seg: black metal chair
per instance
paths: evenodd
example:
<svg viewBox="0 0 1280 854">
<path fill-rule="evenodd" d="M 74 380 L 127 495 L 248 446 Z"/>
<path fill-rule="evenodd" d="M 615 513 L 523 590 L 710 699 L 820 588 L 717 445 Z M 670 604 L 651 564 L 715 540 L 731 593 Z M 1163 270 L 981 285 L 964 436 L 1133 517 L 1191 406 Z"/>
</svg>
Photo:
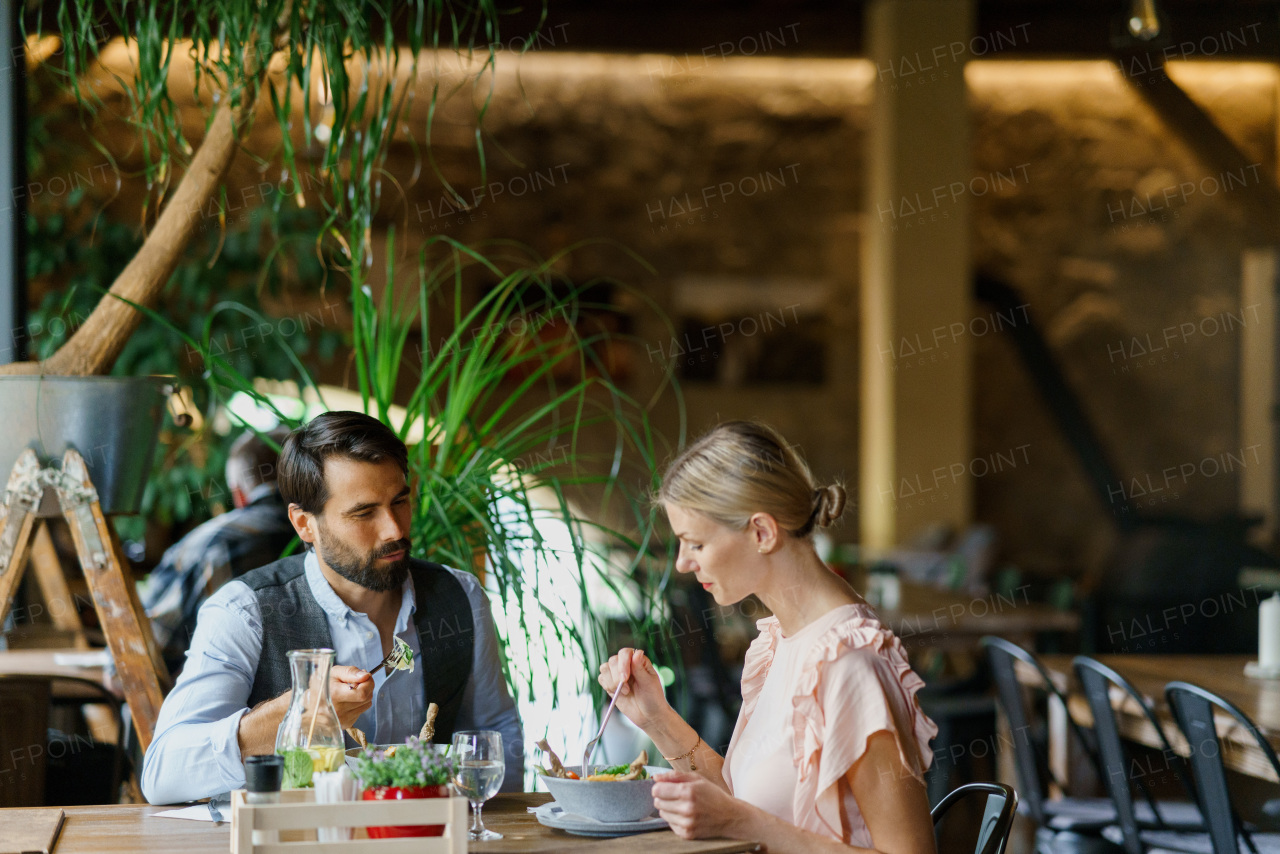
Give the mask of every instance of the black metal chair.
<svg viewBox="0 0 1280 854">
<path fill-rule="evenodd" d="M 957 680 L 939 680 L 928 683 L 916 696 L 922 710 L 938 726 L 938 733 L 932 742 L 934 758 L 925 776 L 930 803 L 936 803 L 965 781 L 990 779 L 997 776 L 998 769 L 995 756 L 972 749 L 972 745 L 996 745 L 998 734 L 995 699 L 990 694 L 990 680 L 986 668 L 979 668 L 973 677 Z"/>
<path fill-rule="evenodd" d="M 982 818 L 974 847 L 974 854 L 1003 854 L 1013 825 L 1018 799 L 1016 791 L 1010 787 L 999 783 L 980 782 L 963 785 L 950 792 L 932 809 L 931 814 L 936 833 L 939 826 L 955 804 L 969 797 L 985 796 Z"/>
<path fill-rule="evenodd" d="M 1243 851 L 1265 854 L 1280 852 L 1280 833 L 1254 833 L 1240 818 L 1232 803 L 1214 718 L 1215 707 L 1226 712 L 1254 739 L 1276 774 L 1280 777 L 1280 763 L 1273 748 L 1250 718 L 1234 704 L 1203 688 L 1186 682 L 1176 681 L 1168 684 L 1165 689 L 1167 700 L 1189 746 L 1189 757 L 1199 802 L 1206 821 L 1212 854 L 1239 854 Z M 1157 832 L 1143 832 L 1142 837 L 1147 844 L 1164 846 Z"/>
<path fill-rule="evenodd" d="M 1035 656 L 1016 644 L 998 637 L 986 636 L 980 640 L 987 652 L 997 690 L 997 699 L 1010 725 L 1015 766 L 1022 807 L 1038 827 L 1053 831 L 1070 831 L 1080 834 L 1100 836 L 1102 830 L 1116 822 L 1116 809 L 1109 798 L 1067 796 L 1051 799 L 1046 792 L 1046 783 L 1052 782 L 1065 792 L 1067 787 L 1055 777 L 1048 766 L 1045 720 L 1035 717 L 1034 709 L 1024 699 L 1023 687 L 1017 678 L 1016 663 L 1021 661 L 1037 673 L 1045 691 L 1066 705 L 1067 699 Z M 1068 729 L 1101 778 L 1102 771 L 1091 732 L 1084 731 L 1068 714 Z"/>
<path fill-rule="evenodd" d="M 1104 780 L 1116 811 L 1116 824 L 1103 830 L 1104 837 L 1123 847 L 1128 854 L 1143 854 L 1150 847 L 1197 852 L 1209 850 L 1208 836 L 1185 763 L 1173 749 L 1152 708 L 1128 680 L 1111 668 L 1089 657 L 1081 656 L 1074 659 L 1074 669 L 1083 688 L 1094 720 L 1094 732 L 1104 773 Z M 1147 722 L 1158 735 L 1162 747 L 1160 768 L 1139 762 L 1129 751 L 1121 738 L 1110 691 L 1112 684 L 1118 687 L 1142 710 Z M 1189 799 L 1184 801 L 1156 801 L 1148 784 L 1153 775 L 1170 773 L 1181 785 Z M 1142 795 L 1144 801 L 1135 803 L 1133 796 L 1134 785 Z M 1158 844 L 1151 842 L 1147 831 L 1158 833 L 1160 840 Z"/>
</svg>

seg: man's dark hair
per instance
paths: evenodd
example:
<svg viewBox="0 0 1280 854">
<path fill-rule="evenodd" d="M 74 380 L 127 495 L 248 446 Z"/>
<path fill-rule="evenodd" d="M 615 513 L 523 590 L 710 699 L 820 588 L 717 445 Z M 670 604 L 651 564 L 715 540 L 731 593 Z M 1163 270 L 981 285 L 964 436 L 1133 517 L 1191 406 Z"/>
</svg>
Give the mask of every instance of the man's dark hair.
<svg viewBox="0 0 1280 854">
<path fill-rule="evenodd" d="M 281 496 L 286 504 L 296 504 L 305 511 L 320 514 L 329 496 L 324 475 L 324 461 L 335 456 L 373 463 L 394 460 L 407 477 L 408 470 L 406 446 L 388 426 L 373 417 L 355 411 L 335 411 L 322 414 L 290 433 L 284 443 L 280 454 L 278 483 Z"/>
</svg>

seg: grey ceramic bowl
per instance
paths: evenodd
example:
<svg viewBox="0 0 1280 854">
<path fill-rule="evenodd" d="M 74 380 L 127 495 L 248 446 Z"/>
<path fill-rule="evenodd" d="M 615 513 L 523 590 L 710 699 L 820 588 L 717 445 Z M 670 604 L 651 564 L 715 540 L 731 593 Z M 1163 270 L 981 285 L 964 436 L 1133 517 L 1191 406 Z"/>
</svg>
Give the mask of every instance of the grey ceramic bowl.
<svg viewBox="0 0 1280 854">
<path fill-rule="evenodd" d="M 642 821 L 655 813 L 652 797 L 653 774 L 670 772 L 670 768 L 645 766 L 650 779 L 626 781 L 596 781 L 565 779 L 540 775 L 550 793 L 565 812 L 606 822 Z M 595 765 L 593 771 L 607 766 Z M 568 769 L 577 772 L 579 765 Z"/>
</svg>

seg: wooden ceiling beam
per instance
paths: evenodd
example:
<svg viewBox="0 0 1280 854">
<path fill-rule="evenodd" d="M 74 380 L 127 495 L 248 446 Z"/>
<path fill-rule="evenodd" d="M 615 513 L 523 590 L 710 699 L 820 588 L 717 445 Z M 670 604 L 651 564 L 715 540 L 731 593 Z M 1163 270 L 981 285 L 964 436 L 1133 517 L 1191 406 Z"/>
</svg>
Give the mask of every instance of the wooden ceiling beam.
<svg viewBox="0 0 1280 854">
<path fill-rule="evenodd" d="M 821 57 L 865 57 L 864 6 L 862 0 L 655 0 L 641 4 L 628 0 L 546 0 L 546 16 L 533 50 L 685 54 L 721 55 L 720 46 L 738 56 L 744 39 L 749 50 L 751 37 L 786 31 L 785 42 L 773 37 L 763 55 Z M 1126 0 L 978 0 L 974 37 L 992 39 L 1015 31 L 1019 41 L 989 55 L 1012 58 L 1111 58 L 1125 19 Z M 1160 0 L 1163 30 L 1158 48 L 1169 47 L 1172 58 L 1225 58 L 1280 61 L 1280 16 L 1272 0 Z M 534 31 L 544 12 L 542 3 L 535 2 L 502 17 L 500 42 L 507 46 Z M 36 0 L 46 22 L 55 20 L 59 0 Z M 94 29 L 106 38 L 118 34 L 104 15 Z M 400 15 L 392 22 L 406 41 L 410 16 Z M 37 9 L 27 6 L 33 20 Z M 1244 43 L 1236 35 L 1245 32 Z"/>
<path fill-rule="evenodd" d="M 605 52 L 697 54 L 706 50 L 718 57 L 720 46 L 785 28 L 791 36 L 784 44 L 775 39 L 766 53 L 779 56 L 839 57 L 865 56 L 863 2 L 779 2 L 723 3 L 701 2 L 611 3 L 598 0 L 548 0 L 548 16 L 535 49 Z M 986 55 L 1013 58 L 1111 58 L 1124 31 L 1125 17 L 1123 0 L 1075 0 L 1053 3 L 1016 0 L 978 2 L 975 38 L 1002 45 Z M 1186 2 L 1161 3 L 1162 34 L 1155 49 L 1167 49 L 1169 59 L 1190 58 L 1280 60 L 1280 16 L 1273 5 L 1245 0 Z M 504 20 L 502 42 L 530 33 L 542 9 L 533 3 L 527 11 Z M 1016 44 L 1010 45 L 1007 35 L 1016 34 Z M 544 36 L 558 34 L 555 45 Z"/>
<path fill-rule="evenodd" d="M 1280 191 L 1271 168 L 1245 153 L 1222 129 L 1213 118 L 1168 75 L 1163 63 L 1164 52 L 1153 52 L 1137 49 L 1116 53 L 1114 59 L 1124 78 L 1134 90 L 1158 115 L 1170 131 L 1183 141 L 1214 174 L 1231 197 L 1239 199 L 1249 212 L 1248 227 L 1255 238 L 1269 242 L 1280 242 Z M 1135 74 L 1134 69 L 1143 69 L 1145 73 Z"/>
</svg>

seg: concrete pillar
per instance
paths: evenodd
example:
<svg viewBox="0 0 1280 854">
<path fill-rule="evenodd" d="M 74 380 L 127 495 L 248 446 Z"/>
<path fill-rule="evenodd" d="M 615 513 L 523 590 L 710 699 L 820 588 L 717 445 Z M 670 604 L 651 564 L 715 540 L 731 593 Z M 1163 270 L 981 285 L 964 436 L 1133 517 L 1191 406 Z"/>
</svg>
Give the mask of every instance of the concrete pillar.
<svg viewBox="0 0 1280 854">
<path fill-rule="evenodd" d="M 868 56 L 876 67 L 876 93 L 867 143 L 868 197 L 863 241 L 860 520 L 862 545 L 872 551 L 901 543 L 929 523 L 941 521 L 962 528 L 971 520 L 971 296 L 969 197 L 971 189 L 970 122 L 964 77 L 974 19 L 973 0 L 871 0 L 866 13 Z"/>
<path fill-rule="evenodd" d="M 1276 366 L 1280 314 L 1277 310 L 1277 292 L 1280 287 L 1280 248 L 1260 247 L 1245 251 L 1242 263 L 1240 382 L 1239 442 L 1245 462 L 1240 469 L 1239 508 L 1242 514 L 1263 516 L 1263 524 L 1250 533 L 1254 543 L 1264 548 L 1275 540 L 1277 532 L 1277 504 L 1280 499 L 1280 480 L 1277 476 L 1276 434 L 1280 381 Z"/>
</svg>

